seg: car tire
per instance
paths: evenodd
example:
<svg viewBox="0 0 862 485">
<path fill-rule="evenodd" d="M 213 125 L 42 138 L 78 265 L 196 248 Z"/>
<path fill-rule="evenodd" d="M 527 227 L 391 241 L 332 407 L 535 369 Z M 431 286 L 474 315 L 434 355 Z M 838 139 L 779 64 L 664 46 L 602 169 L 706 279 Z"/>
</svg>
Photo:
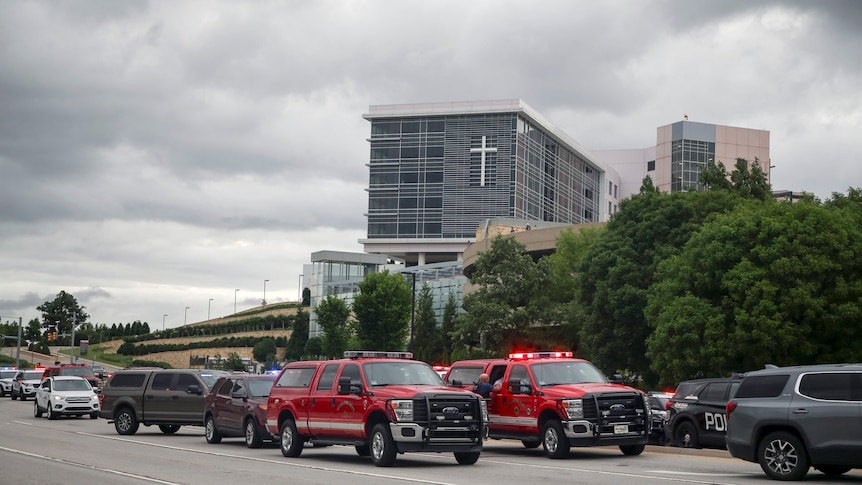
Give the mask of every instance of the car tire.
<svg viewBox="0 0 862 485">
<path fill-rule="evenodd" d="M 11 399 L 13 400 L 17 400 L 18 397 L 13 388 L 13 391 L 11 393 Z"/>
<path fill-rule="evenodd" d="M 521 442 L 524 447 L 528 449 L 533 449 L 537 448 L 542 445 L 542 442 L 537 440 L 535 441 L 526 440 L 522 440 Z"/>
<path fill-rule="evenodd" d="M 786 432 L 774 432 L 767 435 L 759 444 L 757 451 L 758 462 L 766 475 L 771 479 L 790 481 L 800 480 L 807 474 L 810 464 L 806 451 L 802 442 L 796 435 Z"/>
<path fill-rule="evenodd" d="M 89 414 L 90 419 L 98 419 L 99 417 L 99 413 L 97 412 L 93 412 Z"/>
<path fill-rule="evenodd" d="M 280 446 L 283 456 L 288 457 L 299 457 L 303 451 L 304 439 L 298 434 L 294 420 L 290 419 L 286 419 L 282 425 L 280 436 Z"/>
<path fill-rule="evenodd" d="M 51 406 L 49 405 L 46 410 L 48 420 L 56 420 L 59 416 L 53 411 Z"/>
<path fill-rule="evenodd" d="M 645 448 L 644 443 L 639 445 L 618 445 L 622 453 L 627 456 L 636 456 L 642 454 Z"/>
<path fill-rule="evenodd" d="M 180 425 L 170 424 L 163 424 L 158 426 L 160 430 L 163 434 L 170 435 L 177 433 L 181 427 Z"/>
<path fill-rule="evenodd" d="M 396 446 L 387 423 L 383 423 L 373 426 L 370 439 L 370 454 L 372 462 L 375 466 L 382 467 L 388 467 L 393 465 L 397 456 Z"/>
<path fill-rule="evenodd" d="M 556 459 L 565 458 L 570 453 L 570 442 L 566 436 L 561 422 L 557 419 L 551 419 L 544 424 L 542 431 L 542 444 L 546 454 L 549 458 Z"/>
<path fill-rule="evenodd" d="M 139 423 L 133 410 L 128 407 L 122 407 L 117 413 L 114 418 L 114 423 L 116 432 L 121 435 L 134 435 L 137 431 L 139 427 Z"/>
<path fill-rule="evenodd" d="M 475 464 L 478 460 L 480 456 L 480 452 L 455 452 L 454 456 L 457 462 L 462 465 L 471 465 Z"/>
<path fill-rule="evenodd" d="M 207 443 L 212 444 L 218 444 L 222 441 L 222 436 L 216 427 L 214 420 L 211 414 L 206 416 L 205 423 L 205 436 Z"/>
<path fill-rule="evenodd" d="M 853 468 L 849 466 L 839 465 L 820 465 L 815 467 L 815 469 L 828 476 L 832 477 L 836 477 L 842 475 L 846 473 Z"/>
<path fill-rule="evenodd" d="M 20 397 L 19 395 L 21 401 L 26 401 L 26 396 L 22 393 L 21 392 Z"/>
<path fill-rule="evenodd" d="M 43 413 L 42 409 L 39 407 L 38 403 L 35 399 L 34 402 L 34 417 L 38 418 L 42 417 Z"/>
<path fill-rule="evenodd" d="M 261 433 L 258 430 L 256 422 L 253 418 L 250 417 L 246 419 L 244 427 L 245 433 L 245 439 L 247 447 L 253 449 L 260 448 L 262 443 Z"/>
<path fill-rule="evenodd" d="M 676 427 L 674 435 L 674 441 L 677 446 L 685 448 L 700 448 L 698 433 L 696 428 L 692 422 L 688 421 L 684 421 Z"/>
</svg>

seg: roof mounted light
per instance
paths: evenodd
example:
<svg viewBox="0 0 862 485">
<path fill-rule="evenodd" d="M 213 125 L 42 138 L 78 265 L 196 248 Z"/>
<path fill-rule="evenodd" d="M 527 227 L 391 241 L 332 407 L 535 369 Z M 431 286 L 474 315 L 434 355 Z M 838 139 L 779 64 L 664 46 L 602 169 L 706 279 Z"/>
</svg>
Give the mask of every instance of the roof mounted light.
<svg viewBox="0 0 862 485">
<path fill-rule="evenodd" d="M 407 359 L 413 359 L 413 352 L 398 352 L 376 351 L 345 351 L 343 357 L 352 359 L 365 358 L 384 358 Z"/>
<path fill-rule="evenodd" d="M 528 352 L 510 353 L 508 359 L 513 360 L 547 359 L 556 359 L 573 358 L 573 352 L 569 351 L 544 351 L 542 352 Z"/>
</svg>

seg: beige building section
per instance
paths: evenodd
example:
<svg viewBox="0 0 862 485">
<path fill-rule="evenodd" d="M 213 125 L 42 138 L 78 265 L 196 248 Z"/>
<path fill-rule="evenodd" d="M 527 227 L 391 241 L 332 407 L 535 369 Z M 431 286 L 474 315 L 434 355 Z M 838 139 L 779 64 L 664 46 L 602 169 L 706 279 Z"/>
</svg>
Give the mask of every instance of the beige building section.
<svg viewBox="0 0 862 485">
<path fill-rule="evenodd" d="M 737 158 L 743 158 L 751 162 L 758 160 L 760 167 L 766 175 L 767 181 L 771 181 L 770 172 L 770 131 L 719 125 L 713 125 L 715 129 L 715 155 L 717 162 L 722 164 L 729 173 L 735 168 Z M 670 192 L 672 177 L 671 173 L 672 125 L 668 125 L 657 128 L 656 161 L 655 172 L 653 179 L 658 189 L 664 192 Z"/>
</svg>

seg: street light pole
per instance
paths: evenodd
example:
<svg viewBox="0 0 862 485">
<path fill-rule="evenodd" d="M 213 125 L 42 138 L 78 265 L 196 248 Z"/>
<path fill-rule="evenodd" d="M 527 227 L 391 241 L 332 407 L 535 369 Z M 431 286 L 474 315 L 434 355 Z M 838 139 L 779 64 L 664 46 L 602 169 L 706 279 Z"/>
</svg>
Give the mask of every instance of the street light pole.
<svg viewBox="0 0 862 485">
<path fill-rule="evenodd" d="M 168 315 L 166 314 L 164 314 L 163 317 L 163 332 L 165 329 L 165 320 Z"/>
<path fill-rule="evenodd" d="M 188 307 L 185 307 L 184 322 L 184 326 L 186 325 L 187 319 L 187 312 L 190 307 L 186 306 Z"/>
<path fill-rule="evenodd" d="M 263 282 L 263 296 L 262 303 L 264 307 L 266 304 L 266 284 L 269 280 L 268 279 L 264 279 Z"/>
<path fill-rule="evenodd" d="M 22 337 L 23 317 L 16 317 L 19 319 L 17 342 L 18 340 L 16 355 L 16 364 L 15 368 L 20 370 L 20 354 Z M 10 318 L 14 319 L 15 317 L 6 317 L 0 316 L 0 319 L 5 318 Z"/>
<path fill-rule="evenodd" d="M 213 300 L 213 298 L 210 298 L 208 304 L 208 310 L 207 319 L 209 322 L 210 318 L 210 311 L 211 303 Z"/>
<path fill-rule="evenodd" d="M 74 364 L 74 343 L 76 326 L 77 322 L 76 316 L 73 312 L 72 319 L 72 329 L 70 345 L 70 364 Z"/>
<path fill-rule="evenodd" d="M 240 291 L 240 289 L 235 289 L 235 299 L 234 310 L 234 314 L 236 314 L 237 296 L 238 291 Z"/>
<path fill-rule="evenodd" d="M 298 301 L 301 302 L 302 300 L 302 279 L 304 275 L 305 274 L 300 274 L 299 276 L 298 289 Z"/>
</svg>

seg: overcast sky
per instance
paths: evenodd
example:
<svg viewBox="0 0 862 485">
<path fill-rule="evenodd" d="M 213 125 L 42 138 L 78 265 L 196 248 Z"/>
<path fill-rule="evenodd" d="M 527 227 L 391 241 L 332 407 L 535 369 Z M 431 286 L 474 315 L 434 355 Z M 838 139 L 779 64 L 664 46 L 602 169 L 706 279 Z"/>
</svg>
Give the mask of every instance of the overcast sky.
<svg viewBox="0 0 862 485">
<path fill-rule="evenodd" d="M 155 329 L 206 320 L 208 309 L 214 318 L 239 310 L 259 305 L 265 288 L 268 302 L 296 301 L 301 268 L 317 250 L 363 251 L 357 241 L 366 235 L 369 123 L 361 117 L 371 105 L 520 98 L 583 146 L 593 149 L 644 148 L 655 144 L 656 128 L 682 119 L 770 130 L 773 188 L 810 191 L 822 199 L 862 184 L 860 160 L 862 149 L 862 2 L 848 1 L 444 1 L 28 1 L 0 0 L 0 317 L 39 318 L 36 307 L 63 291 L 72 293 L 97 325 L 146 321 Z"/>
</svg>

